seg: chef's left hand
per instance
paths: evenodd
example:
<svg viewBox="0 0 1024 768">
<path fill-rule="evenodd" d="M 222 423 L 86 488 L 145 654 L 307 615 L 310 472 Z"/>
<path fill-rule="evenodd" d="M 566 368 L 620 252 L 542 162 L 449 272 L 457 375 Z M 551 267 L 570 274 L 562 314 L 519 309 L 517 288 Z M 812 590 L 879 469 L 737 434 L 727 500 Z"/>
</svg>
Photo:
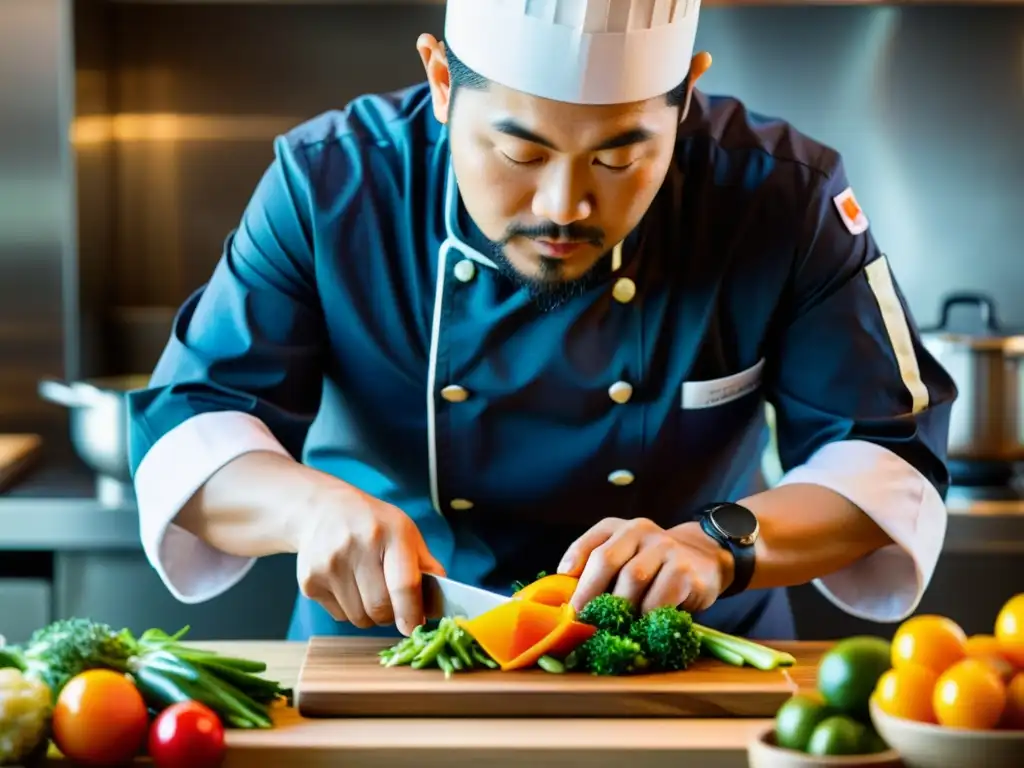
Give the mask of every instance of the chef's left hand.
<svg viewBox="0 0 1024 768">
<path fill-rule="evenodd" d="M 709 608 L 731 581 L 733 564 L 730 553 L 702 531 L 698 523 L 687 523 L 667 531 L 645 517 L 629 520 L 606 518 L 594 526 L 569 547 L 559 566 L 559 573 L 580 577 L 572 602 L 577 611 L 598 594 L 610 592 L 630 599 L 643 613 L 664 605 L 678 606 L 692 613 Z"/>
</svg>

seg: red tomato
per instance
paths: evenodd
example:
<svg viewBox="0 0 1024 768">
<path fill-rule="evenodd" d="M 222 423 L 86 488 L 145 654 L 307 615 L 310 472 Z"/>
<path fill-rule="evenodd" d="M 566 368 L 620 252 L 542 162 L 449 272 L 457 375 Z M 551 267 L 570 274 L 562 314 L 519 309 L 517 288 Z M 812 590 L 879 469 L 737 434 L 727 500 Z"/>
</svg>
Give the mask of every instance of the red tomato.
<svg viewBox="0 0 1024 768">
<path fill-rule="evenodd" d="M 150 728 L 148 746 L 149 754 L 157 768 L 215 768 L 223 762 L 225 749 L 224 728 L 218 716 L 208 706 L 196 701 L 190 701 L 172 705 L 159 714 Z"/>
<path fill-rule="evenodd" d="M 109 670 L 95 669 L 80 674 L 70 680 L 61 691 L 55 704 L 52 720 L 53 740 L 60 751 L 74 763 L 87 766 L 104 766 L 119 765 L 130 761 L 139 751 L 146 737 L 149 720 L 147 708 L 141 695 L 131 680 L 124 675 Z"/>
</svg>

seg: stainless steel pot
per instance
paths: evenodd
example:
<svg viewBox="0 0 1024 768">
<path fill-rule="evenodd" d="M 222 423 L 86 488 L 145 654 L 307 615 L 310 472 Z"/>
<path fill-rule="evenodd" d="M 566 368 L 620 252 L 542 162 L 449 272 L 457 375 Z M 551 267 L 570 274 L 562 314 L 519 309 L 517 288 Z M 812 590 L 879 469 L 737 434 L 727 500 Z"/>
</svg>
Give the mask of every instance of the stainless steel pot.
<svg viewBox="0 0 1024 768">
<path fill-rule="evenodd" d="M 957 293 L 947 296 L 943 303 L 940 326 L 922 332 L 923 343 L 953 378 L 959 390 L 959 397 L 952 407 L 948 450 L 950 459 L 974 462 L 1024 462 L 1024 335 L 1004 331 L 997 320 L 995 303 L 989 296 L 973 293 Z M 972 331 L 953 331 L 950 322 L 951 311 L 960 306 L 972 307 L 975 313 L 976 329 Z"/>
<path fill-rule="evenodd" d="M 131 478 L 128 456 L 128 427 L 125 394 L 130 391 L 147 387 L 148 375 L 132 375 L 71 382 L 47 379 L 40 382 L 38 390 L 41 397 L 70 409 L 70 437 L 77 454 L 97 475 L 97 491 L 102 501 L 112 504 L 123 503 L 128 495 Z"/>
</svg>

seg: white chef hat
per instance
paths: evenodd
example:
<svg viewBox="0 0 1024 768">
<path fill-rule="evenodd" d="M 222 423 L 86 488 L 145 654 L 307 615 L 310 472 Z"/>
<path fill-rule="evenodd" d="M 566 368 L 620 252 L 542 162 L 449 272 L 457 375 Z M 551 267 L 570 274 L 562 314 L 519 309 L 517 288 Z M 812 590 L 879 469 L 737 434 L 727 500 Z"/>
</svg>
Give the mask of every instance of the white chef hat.
<svg viewBox="0 0 1024 768">
<path fill-rule="evenodd" d="M 653 98 L 678 86 L 687 75 L 693 53 L 701 0 L 447 0 L 445 39 L 456 56 L 471 69 L 490 80 L 519 91 L 554 100 L 582 104 L 625 103 Z"/>
</svg>

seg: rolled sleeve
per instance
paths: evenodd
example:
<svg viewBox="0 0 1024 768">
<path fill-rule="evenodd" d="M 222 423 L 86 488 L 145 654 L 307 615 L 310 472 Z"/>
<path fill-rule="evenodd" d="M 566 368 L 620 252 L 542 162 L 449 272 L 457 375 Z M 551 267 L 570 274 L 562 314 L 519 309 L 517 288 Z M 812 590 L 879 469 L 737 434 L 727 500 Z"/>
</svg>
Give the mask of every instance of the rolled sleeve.
<svg viewBox="0 0 1024 768">
<path fill-rule="evenodd" d="M 195 604 L 212 599 L 227 591 L 243 579 L 255 563 L 255 559 L 230 555 L 211 546 L 173 522 L 176 517 L 192 500 L 195 494 L 212 475 L 235 458 L 256 451 L 265 451 L 288 456 L 288 452 L 277 440 L 264 423 L 249 414 L 240 412 L 207 412 L 190 418 L 161 437 L 146 454 L 135 473 L 134 482 L 140 517 L 140 531 L 143 548 L 148 560 L 170 593 L 182 603 Z"/>
<path fill-rule="evenodd" d="M 947 522 L 944 496 L 950 480 L 946 461 L 950 408 L 958 393 L 950 376 L 926 350 L 885 255 L 881 253 L 864 219 L 851 221 L 852 192 L 838 156 L 831 172 L 821 179 L 812 195 L 803 242 L 791 278 L 791 291 L 766 368 L 767 397 L 775 412 L 777 446 L 784 484 L 810 483 L 829 488 L 854 503 L 890 536 L 894 542 L 850 566 L 813 582 L 826 597 L 849 614 L 874 621 L 899 621 L 914 611 L 930 581 L 942 548 Z"/>
<path fill-rule="evenodd" d="M 844 569 L 814 581 L 815 587 L 834 604 L 852 616 L 876 622 L 902 621 L 916 609 L 932 577 L 943 546 L 947 524 L 947 511 L 942 498 L 933 484 L 911 465 L 891 451 L 872 443 L 861 441 L 841 441 L 824 445 L 804 464 L 787 473 L 778 484 L 810 483 L 827 488 L 843 496 L 858 507 L 889 535 L 893 542 Z"/>
</svg>

